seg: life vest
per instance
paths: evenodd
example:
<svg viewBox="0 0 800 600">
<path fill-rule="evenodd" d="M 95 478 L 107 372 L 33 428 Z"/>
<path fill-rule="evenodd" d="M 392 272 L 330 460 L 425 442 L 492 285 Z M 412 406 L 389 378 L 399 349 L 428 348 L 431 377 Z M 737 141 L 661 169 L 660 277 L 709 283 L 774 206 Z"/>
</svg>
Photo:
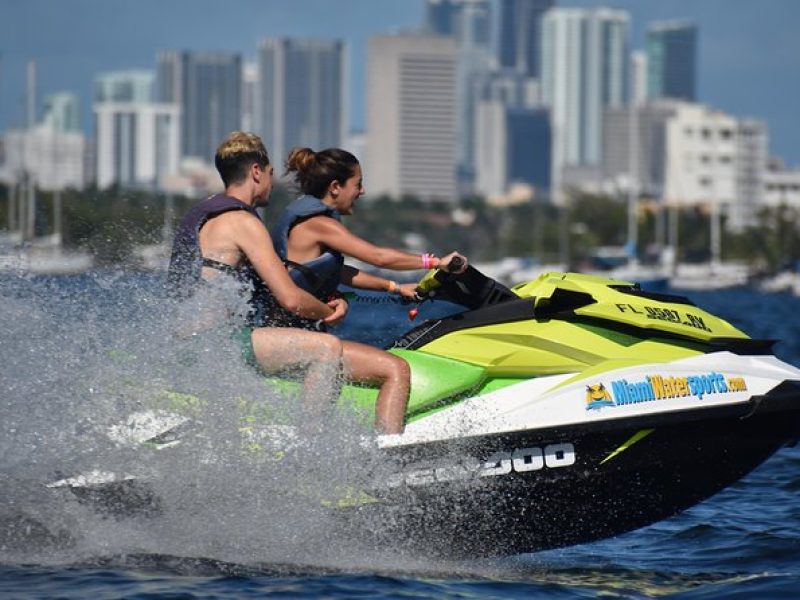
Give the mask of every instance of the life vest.
<svg viewBox="0 0 800 600">
<path fill-rule="evenodd" d="M 242 293 L 249 295 L 248 302 L 250 309 L 246 317 L 246 325 L 256 327 L 264 326 L 269 323 L 276 310 L 277 303 L 269 289 L 264 283 L 246 258 L 241 266 L 235 267 L 202 257 L 199 242 L 199 232 L 203 225 L 209 220 L 223 213 L 235 210 L 244 210 L 260 219 L 254 207 L 224 194 L 220 194 L 208 198 L 195 205 L 183 218 L 176 229 L 170 262 L 167 274 L 167 292 L 170 297 L 180 300 L 190 298 L 204 281 L 201 275 L 202 266 L 212 267 L 233 276 L 242 285 Z"/>
<path fill-rule="evenodd" d="M 327 216 L 341 222 L 341 216 L 339 212 L 325 204 L 314 196 L 304 195 L 290 202 L 271 231 L 275 251 L 289 268 L 289 273 L 295 283 L 321 300 L 326 301 L 336 290 L 340 282 L 344 258 L 340 252 L 326 247 L 320 256 L 303 264 L 288 260 L 288 239 L 291 229 L 302 220 L 319 215 Z"/>
</svg>

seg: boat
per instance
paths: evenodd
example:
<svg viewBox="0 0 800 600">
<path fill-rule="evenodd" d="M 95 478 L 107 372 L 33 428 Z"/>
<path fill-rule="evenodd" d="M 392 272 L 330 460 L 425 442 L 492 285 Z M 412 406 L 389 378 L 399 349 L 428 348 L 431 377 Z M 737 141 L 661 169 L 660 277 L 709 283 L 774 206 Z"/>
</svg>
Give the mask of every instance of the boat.
<svg viewBox="0 0 800 600">
<path fill-rule="evenodd" d="M 751 275 L 751 269 L 746 263 L 731 261 L 712 261 L 704 263 L 680 263 L 676 265 L 675 272 L 670 279 L 669 284 L 672 289 L 690 291 L 706 291 L 749 286 Z"/>
<path fill-rule="evenodd" d="M 590 254 L 587 268 L 580 271 L 586 274 L 612 279 L 628 281 L 638 285 L 642 290 L 654 292 L 665 292 L 669 286 L 669 278 L 668 269 L 659 262 L 640 263 L 633 255 L 632 245 L 628 244 L 624 246 L 602 246 L 597 248 Z"/>
<path fill-rule="evenodd" d="M 518 554 L 601 540 L 671 517 L 732 485 L 800 435 L 800 370 L 773 355 L 773 341 L 755 339 L 683 297 L 645 291 L 631 282 L 575 273 L 549 272 L 509 288 L 471 267 L 458 277 L 436 270 L 425 275 L 418 289 L 423 302 L 447 301 L 460 307 L 453 315 L 421 322 L 394 341 L 388 349 L 412 365 L 412 387 L 403 434 L 376 436 L 383 465 L 370 482 L 326 503 L 330 516 L 352 539 L 420 555 L 465 558 Z M 95 471 L 50 482 L 49 489 L 65 491 L 118 517 L 158 511 L 158 502 L 141 476 Z M 191 435 L 191 416 L 182 415 L 178 403 L 133 416 L 114 430 L 112 438 L 133 444 L 167 449 Z M 377 390 L 345 385 L 341 396 L 348 410 L 362 411 L 368 429 Z M 265 424 L 261 433 L 278 443 L 296 443 L 300 434 Z"/>
<path fill-rule="evenodd" d="M 795 296 L 800 296 L 800 261 L 786 266 L 781 270 L 773 275 L 762 278 L 758 283 L 757 287 L 761 291 L 767 293 L 789 293 Z"/>
</svg>

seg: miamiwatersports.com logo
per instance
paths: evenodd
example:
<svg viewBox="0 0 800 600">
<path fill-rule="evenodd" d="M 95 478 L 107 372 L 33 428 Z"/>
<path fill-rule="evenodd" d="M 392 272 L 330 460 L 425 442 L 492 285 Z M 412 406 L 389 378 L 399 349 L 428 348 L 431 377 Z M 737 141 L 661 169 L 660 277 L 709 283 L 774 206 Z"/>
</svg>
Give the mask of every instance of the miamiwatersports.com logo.
<svg viewBox="0 0 800 600">
<path fill-rule="evenodd" d="M 648 375 L 641 381 L 630 381 L 622 379 L 612 381 L 610 390 L 602 383 L 587 386 L 586 399 L 586 410 L 595 410 L 607 406 L 616 406 L 674 398 L 695 397 L 701 400 L 706 396 L 725 393 L 747 391 L 747 384 L 743 377 L 726 377 L 719 373 L 713 372 L 707 374 L 687 376 L 674 376 Z"/>
</svg>

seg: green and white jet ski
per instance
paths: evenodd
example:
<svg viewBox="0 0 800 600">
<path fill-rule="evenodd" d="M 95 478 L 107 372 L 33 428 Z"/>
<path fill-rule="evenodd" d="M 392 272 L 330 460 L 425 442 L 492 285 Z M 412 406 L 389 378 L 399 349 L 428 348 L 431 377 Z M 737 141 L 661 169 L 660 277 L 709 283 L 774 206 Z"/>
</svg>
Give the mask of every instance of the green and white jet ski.
<svg viewBox="0 0 800 600">
<path fill-rule="evenodd" d="M 550 272 L 509 289 L 471 267 L 458 277 L 433 270 L 419 283 L 421 296 L 457 303 L 464 310 L 445 318 L 425 321 L 398 338 L 388 349 L 412 365 L 412 383 L 405 433 L 377 438 L 388 468 L 374 486 L 331 505 L 331 512 L 347 526 L 350 535 L 430 554 L 467 557 L 515 554 L 599 540 L 639 528 L 675 514 L 728 487 L 800 435 L 800 371 L 772 355 L 773 340 L 756 340 L 682 297 L 645 292 L 633 283 L 573 273 Z M 118 508 L 130 497 L 130 509 L 152 506 L 152 499 L 134 479 L 97 471 L 51 483 L 50 487 L 66 487 L 85 500 L 99 503 L 111 495 Z M 160 446 L 177 443 L 188 418 L 172 413 L 155 412 L 134 417 L 122 428 L 137 442 Z M 375 389 L 344 386 L 342 402 L 371 415 L 377 394 Z"/>
</svg>

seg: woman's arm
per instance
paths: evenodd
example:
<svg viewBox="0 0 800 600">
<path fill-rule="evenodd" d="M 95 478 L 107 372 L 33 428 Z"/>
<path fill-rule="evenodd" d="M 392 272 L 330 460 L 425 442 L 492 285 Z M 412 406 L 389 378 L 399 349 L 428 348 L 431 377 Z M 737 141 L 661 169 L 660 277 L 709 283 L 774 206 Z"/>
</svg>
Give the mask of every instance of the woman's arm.
<svg viewBox="0 0 800 600">
<path fill-rule="evenodd" d="M 357 289 L 362 289 L 387 292 L 400 295 L 406 298 L 412 299 L 416 297 L 416 283 L 398 284 L 396 281 L 367 273 L 353 267 L 345 265 L 342 270 L 341 283 Z"/>
<path fill-rule="evenodd" d="M 390 248 L 377 246 L 355 235 L 339 222 L 327 216 L 315 216 L 295 226 L 292 233 L 293 236 L 303 236 L 299 243 L 304 244 L 312 241 L 328 247 L 341 253 L 377 267 L 395 270 L 410 270 L 439 267 L 441 260 L 433 255 L 426 263 L 422 255 L 407 252 Z"/>
</svg>

